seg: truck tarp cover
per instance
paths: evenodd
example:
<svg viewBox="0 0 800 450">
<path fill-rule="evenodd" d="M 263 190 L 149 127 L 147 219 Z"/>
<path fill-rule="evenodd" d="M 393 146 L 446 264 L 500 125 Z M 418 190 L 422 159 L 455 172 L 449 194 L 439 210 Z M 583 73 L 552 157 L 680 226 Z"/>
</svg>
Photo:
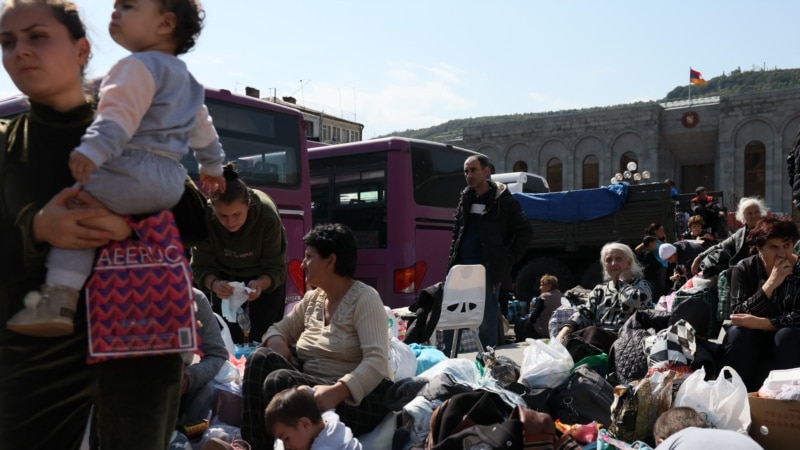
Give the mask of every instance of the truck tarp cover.
<svg viewBox="0 0 800 450">
<path fill-rule="evenodd" d="M 592 220 L 615 213 L 625 203 L 628 191 L 628 185 L 624 182 L 600 188 L 538 194 L 516 193 L 512 194 L 517 200 L 528 219 L 550 222 L 578 222 Z"/>
</svg>

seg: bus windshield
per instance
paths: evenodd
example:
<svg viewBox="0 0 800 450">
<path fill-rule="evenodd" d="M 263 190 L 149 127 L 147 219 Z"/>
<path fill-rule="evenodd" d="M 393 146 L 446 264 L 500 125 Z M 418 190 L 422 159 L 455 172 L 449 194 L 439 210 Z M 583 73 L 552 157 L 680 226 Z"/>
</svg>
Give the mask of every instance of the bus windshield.
<svg viewBox="0 0 800 450">
<path fill-rule="evenodd" d="M 206 103 L 225 152 L 227 161 L 234 161 L 241 180 L 249 185 L 266 186 L 282 188 L 297 188 L 300 184 L 300 136 L 296 116 L 207 97 Z M 198 176 L 198 164 L 192 155 L 187 155 L 182 162 L 194 179 Z"/>
</svg>

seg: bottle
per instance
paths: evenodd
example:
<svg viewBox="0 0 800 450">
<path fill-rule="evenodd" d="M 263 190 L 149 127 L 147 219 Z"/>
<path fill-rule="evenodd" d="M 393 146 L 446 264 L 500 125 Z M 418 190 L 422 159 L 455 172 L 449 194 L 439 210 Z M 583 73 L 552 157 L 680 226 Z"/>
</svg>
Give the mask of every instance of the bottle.
<svg viewBox="0 0 800 450">
<path fill-rule="evenodd" d="M 243 347 L 249 347 L 250 345 L 249 333 L 251 329 L 251 321 L 247 312 L 241 307 L 237 309 L 237 313 L 236 320 L 242 331 L 244 339 Z"/>
</svg>

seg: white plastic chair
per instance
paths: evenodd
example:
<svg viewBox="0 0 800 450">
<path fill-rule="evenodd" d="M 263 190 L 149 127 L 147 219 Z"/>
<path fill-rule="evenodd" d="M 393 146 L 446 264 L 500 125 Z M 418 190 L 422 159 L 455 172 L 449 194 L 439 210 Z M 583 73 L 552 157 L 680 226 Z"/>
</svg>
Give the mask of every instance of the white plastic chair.
<svg viewBox="0 0 800 450">
<path fill-rule="evenodd" d="M 483 346 L 480 341 L 478 331 L 483 319 L 485 303 L 485 269 L 483 265 L 455 265 L 450 270 L 444 283 L 441 315 L 431 339 L 435 347 L 436 331 L 454 330 L 450 358 L 456 358 L 458 351 L 458 340 L 459 330 L 466 329 L 472 332 L 479 351 L 483 351 Z"/>
</svg>

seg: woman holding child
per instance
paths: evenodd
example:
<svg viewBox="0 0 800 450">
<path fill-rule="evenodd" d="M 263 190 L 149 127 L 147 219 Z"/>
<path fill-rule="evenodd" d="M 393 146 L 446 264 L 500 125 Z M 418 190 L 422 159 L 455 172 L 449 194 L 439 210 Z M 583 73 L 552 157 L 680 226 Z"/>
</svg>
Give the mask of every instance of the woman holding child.
<svg viewBox="0 0 800 450">
<path fill-rule="evenodd" d="M 304 238 L 306 249 L 303 267 L 308 285 L 314 286 L 290 313 L 268 330 L 261 345 L 247 360 L 243 383 L 244 408 L 241 435 L 257 450 L 273 448 L 274 438 L 265 432 L 264 411 L 273 396 L 289 387 L 307 385 L 314 388 L 314 398 L 320 410 L 334 409 L 344 423 L 358 436 L 371 430 L 389 413 L 384 399 L 393 377 L 389 361 L 389 338 L 384 307 L 378 293 L 372 288 L 354 279 L 357 249 L 355 238 L 351 230 L 340 224 L 317 225 Z"/>
<path fill-rule="evenodd" d="M 102 208 L 68 209 L 71 199 L 85 200 L 70 173 L 69 158 L 96 115 L 91 100 L 86 94 L 83 76 L 91 51 L 84 25 L 73 2 L 66 0 L 6 0 L 0 11 L 0 41 L 5 69 L 19 90 L 28 97 L 30 109 L 11 120 L 0 135 L 0 303 L 0 324 L 24 308 L 24 294 L 39 289 L 45 281 L 45 258 L 50 248 L 89 249 L 103 246 L 112 239 L 112 233 L 84 226 L 85 220 L 115 218 Z M 93 405 L 99 447 L 114 449 L 165 449 L 176 422 L 183 366 L 180 354 L 112 360 L 87 366 L 86 301 L 77 301 L 73 333 L 57 337 L 37 337 L 15 333 L 4 327 L 0 328 L 0 449 L 79 449 Z"/>
</svg>

